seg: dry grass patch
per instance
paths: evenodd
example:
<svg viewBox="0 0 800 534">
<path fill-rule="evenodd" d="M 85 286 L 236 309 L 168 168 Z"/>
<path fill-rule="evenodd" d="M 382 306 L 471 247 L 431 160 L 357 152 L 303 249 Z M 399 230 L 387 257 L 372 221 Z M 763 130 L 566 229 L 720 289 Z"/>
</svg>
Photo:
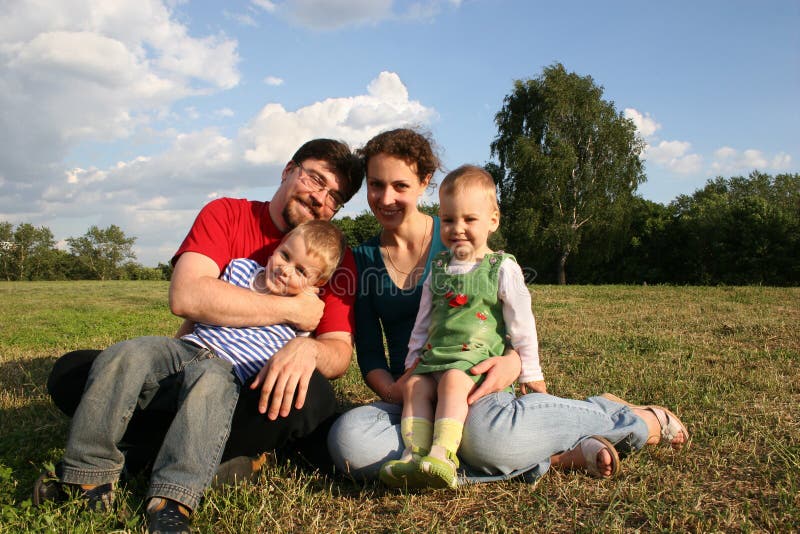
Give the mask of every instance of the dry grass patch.
<svg viewBox="0 0 800 534">
<path fill-rule="evenodd" d="M 400 493 L 314 471 L 296 460 L 286 460 L 266 470 L 258 483 L 210 493 L 197 514 L 196 525 L 201 532 L 497 532 L 520 531 L 561 532 L 730 532 L 788 532 L 800 530 L 800 294 L 798 288 L 730 287 L 532 286 L 543 364 L 551 393 L 576 398 L 609 390 L 632 401 L 665 404 L 675 409 L 692 433 L 691 449 L 677 453 L 668 448 L 651 448 L 625 460 L 620 478 L 601 482 L 582 475 L 550 472 L 537 486 L 513 481 L 432 492 Z M 32 512 L 25 502 L 42 463 L 61 454 L 69 422 L 51 405 L 43 386 L 52 363 L 63 352 L 79 348 L 101 348 L 119 340 L 146 334 L 171 334 L 180 322 L 167 312 L 165 283 L 153 282 L 0 283 L 0 465 L 0 532 L 38 531 L 143 531 L 140 507 L 145 481 L 138 481 L 122 490 L 119 513 L 101 517 L 88 516 L 72 504 Z M 346 376 L 334 383 L 343 408 L 374 399 L 353 363 Z"/>
</svg>

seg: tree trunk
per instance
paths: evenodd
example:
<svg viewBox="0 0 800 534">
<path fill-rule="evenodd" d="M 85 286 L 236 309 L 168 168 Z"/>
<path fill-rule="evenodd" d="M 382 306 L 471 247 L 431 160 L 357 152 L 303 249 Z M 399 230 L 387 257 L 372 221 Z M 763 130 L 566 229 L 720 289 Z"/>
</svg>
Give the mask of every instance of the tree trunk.
<svg viewBox="0 0 800 534">
<path fill-rule="evenodd" d="M 567 246 L 562 249 L 560 258 L 559 258 L 557 274 L 558 276 L 558 285 L 566 285 L 566 275 L 565 268 L 568 257 L 570 253 L 570 248 L 571 247 Z"/>
</svg>

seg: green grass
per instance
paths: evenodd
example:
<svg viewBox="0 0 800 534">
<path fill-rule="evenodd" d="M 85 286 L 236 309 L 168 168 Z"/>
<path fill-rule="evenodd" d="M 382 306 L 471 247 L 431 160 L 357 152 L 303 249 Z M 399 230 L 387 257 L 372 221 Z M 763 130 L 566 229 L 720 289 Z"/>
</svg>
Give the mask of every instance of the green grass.
<svg viewBox="0 0 800 534">
<path fill-rule="evenodd" d="M 577 398 L 609 390 L 632 401 L 663 404 L 672 407 L 692 431 L 692 448 L 676 453 L 667 448 L 650 448 L 624 461 L 620 478 L 601 482 L 579 474 L 551 472 L 536 486 L 511 481 L 435 492 L 405 494 L 326 475 L 286 460 L 264 471 L 258 484 L 209 493 L 194 522 L 200 532 L 353 532 L 360 531 L 409 532 L 423 531 L 656 532 L 791 532 L 800 528 L 800 288 L 733 287 L 533 286 L 533 297 L 543 364 L 551 394 Z M 43 462 L 57 459 L 62 452 L 69 422 L 51 403 L 44 387 L 51 364 L 61 353 L 78 348 L 101 348 L 121 339 L 150 334 L 170 335 L 181 323 L 166 309 L 167 282 L 48 282 L 44 283 L 0 283 L 0 485 L 0 532 L 44 531 L 61 532 L 143 532 L 141 500 L 146 485 L 142 480 L 122 489 L 117 512 L 99 517 L 83 513 L 75 503 L 33 511 L 26 499 Z M 342 405 L 348 406 L 373 399 L 353 365 L 347 375 L 335 383 Z"/>
</svg>

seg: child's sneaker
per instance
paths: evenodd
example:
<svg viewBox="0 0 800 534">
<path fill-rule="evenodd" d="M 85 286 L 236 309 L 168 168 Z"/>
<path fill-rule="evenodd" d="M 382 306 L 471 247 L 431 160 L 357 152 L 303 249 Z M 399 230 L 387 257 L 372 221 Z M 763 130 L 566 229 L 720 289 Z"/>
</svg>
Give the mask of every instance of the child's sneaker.
<svg viewBox="0 0 800 534">
<path fill-rule="evenodd" d="M 447 459 L 442 459 L 428 455 L 422 458 L 419 463 L 419 467 L 420 471 L 423 475 L 424 482 L 427 487 L 436 488 L 455 488 L 457 484 L 457 474 L 458 460 L 456 456 L 448 451 L 448 455 Z"/>
<path fill-rule="evenodd" d="M 170 499 L 155 497 L 150 499 L 147 509 L 148 523 L 148 533 L 153 534 L 191 534 L 191 512 L 185 507 L 179 503 Z"/>
<path fill-rule="evenodd" d="M 45 472 L 40 475 L 34 485 L 32 499 L 34 506 L 38 506 L 48 501 L 58 503 L 66 502 L 71 498 L 82 500 L 86 503 L 88 509 L 92 511 L 103 512 L 110 510 L 113 500 L 113 485 L 109 483 L 87 488 L 79 484 L 68 484 L 60 481 L 62 463 L 47 466 Z"/>
<path fill-rule="evenodd" d="M 412 460 L 405 461 L 401 460 L 393 460 L 385 463 L 381 466 L 379 474 L 380 479 L 387 487 L 400 489 L 405 488 L 418 488 L 425 486 L 418 483 L 419 475 L 418 465 L 416 461 Z"/>
</svg>

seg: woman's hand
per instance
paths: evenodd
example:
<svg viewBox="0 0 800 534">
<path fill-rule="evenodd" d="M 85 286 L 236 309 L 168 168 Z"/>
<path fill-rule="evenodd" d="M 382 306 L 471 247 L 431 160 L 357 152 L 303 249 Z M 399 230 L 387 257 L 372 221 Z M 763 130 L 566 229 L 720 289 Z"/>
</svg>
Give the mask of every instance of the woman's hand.
<svg viewBox="0 0 800 534">
<path fill-rule="evenodd" d="M 416 365 L 406 370 L 388 389 L 388 393 L 387 398 L 382 399 L 387 402 L 403 405 L 403 391 L 406 383 L 413 373 L 413 371 Z"/>
<path fill-rule="evenodd" d="M 509 349 L 504 356 L 500 356 L 492 357 L 471 368 L 470 372 L 474 375 L 486 374 L 482 383 L 475 389 L 470 394 L 467 399 L 468 405 L 472 404 L 484 396 L 494 392 L 501 391 L 513 383 L 519 376 L 521 369 L 521 359 L 516 351 Z"/>
<path fill-rule="evenodd" d="M 521 384 L 521 390 L 523 394 L 534 393 L 541 393 L 546 394 L 547 392 L 546 383 L 543 379 L 539 381 L 533 381 Z"/>
</svg>

